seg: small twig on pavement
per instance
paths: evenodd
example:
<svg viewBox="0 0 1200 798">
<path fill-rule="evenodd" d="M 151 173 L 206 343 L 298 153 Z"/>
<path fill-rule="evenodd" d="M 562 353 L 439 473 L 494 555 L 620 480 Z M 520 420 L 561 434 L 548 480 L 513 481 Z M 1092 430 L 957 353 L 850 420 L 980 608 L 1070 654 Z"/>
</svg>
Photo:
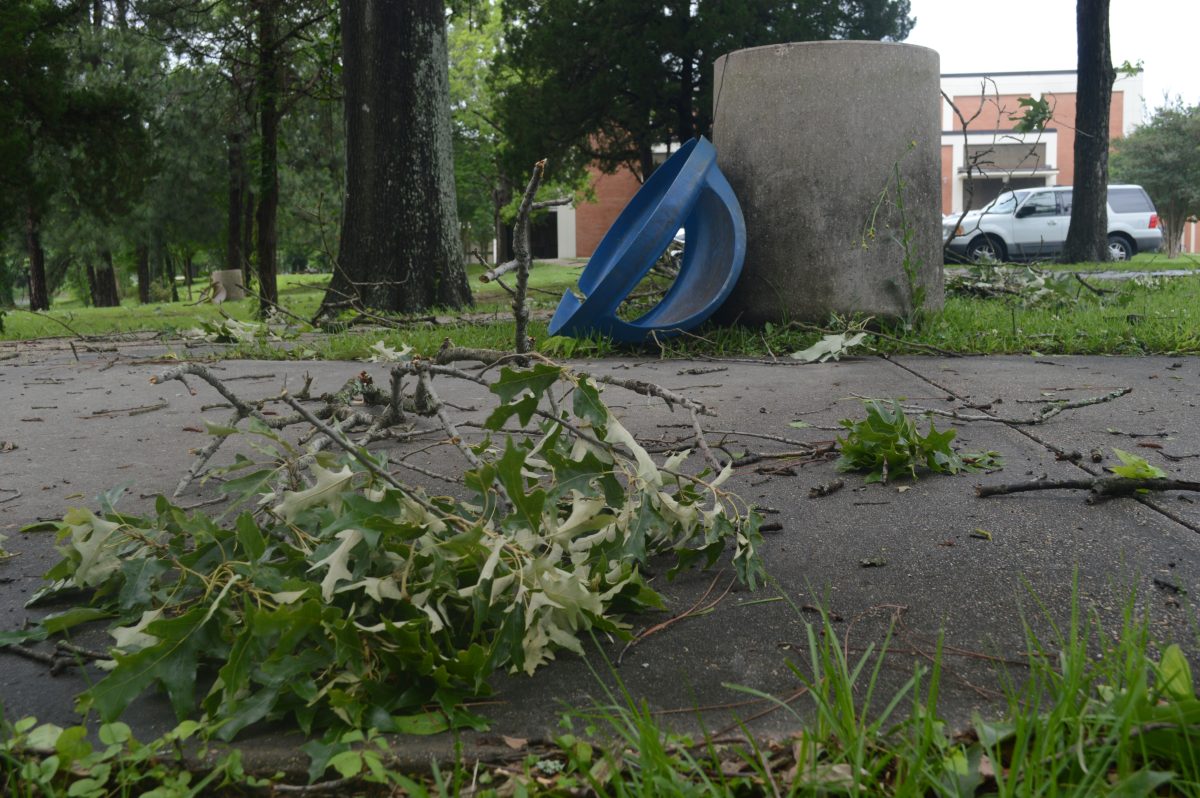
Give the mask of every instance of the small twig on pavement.
<svg viewBox="0 0 1200 798">
<path fill-rule="evenodd" d="M 904 405 L 903 409 L 907 412 L 930 414 L 946 417 L 965 422 L 984 421 L 1014 425 L 1038 425 L 1067 410 L 1076 409 L 1108 402 L 1124 396 L 1132 392 L 1133 388 L 1125 387 L 1100 396 L 1069 402 L 1048 402 L 1032 416 L 1024 418 L 1009 418 L 986 414 L 971 414 L 913 405 Z"/>
<path fill-rule="evenodd" d="M 703 605 L 713 591 L 724 571 L 716 575 L 703 595 L 688 609 L 660 623 L 647 628 L 630 640 L 622 650 L 616 660 L 616 664 L 620 665 L 625 654 L 628 650 L 643 640 L 654 634 L 662 631 L 680 621 L 710 612 L 728 595 L 737 579 L 733 578 L 721 595 L 709 604 Z"/>
<path fill-rule="evenodd" d="M 1021 492 L 1047 490 L 1090 490 L 1089 504 L 1109 498 L 1125 496 L 1132 496 L 1145 491 L 1187 491 L 1200 492 L 1200 482 L 1165 478 L 1145 479 L 1134 479 L 1116 476 L 1085 479 L 1045 480 L 982 486 L 976 486 L 977 497 L 987 497 L 1005 495 Z"/>
</svg>

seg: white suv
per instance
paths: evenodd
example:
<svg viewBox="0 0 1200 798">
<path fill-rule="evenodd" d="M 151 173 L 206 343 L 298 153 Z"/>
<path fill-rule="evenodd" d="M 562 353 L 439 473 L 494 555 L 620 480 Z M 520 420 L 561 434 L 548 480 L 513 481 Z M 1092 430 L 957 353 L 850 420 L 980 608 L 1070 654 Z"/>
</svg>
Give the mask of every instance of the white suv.
<svg viewBox="0 0 1200 798">
<path fill-rule="evenodd" d="M 1072 198 L 1072 186 L 1059 186 L 1006 191 L 979 211 L 970 211 L 960 222 L 958 216 L 947 216 L 943 223 L 943 240 L 948 242 L 948 252 L 968 261 L 987 259 L 1004 261 L 1052 259 L 1061 252 L 1069 228 Z M 1124 261 L 1141 251 L 1154 251 L 1161 245 L 1162 235 L 1154 205 L 1142 187 L 1133 185 L 1110 185 L 1108 189 L 1108 241 L 1111 261 Z"/>
</svg>

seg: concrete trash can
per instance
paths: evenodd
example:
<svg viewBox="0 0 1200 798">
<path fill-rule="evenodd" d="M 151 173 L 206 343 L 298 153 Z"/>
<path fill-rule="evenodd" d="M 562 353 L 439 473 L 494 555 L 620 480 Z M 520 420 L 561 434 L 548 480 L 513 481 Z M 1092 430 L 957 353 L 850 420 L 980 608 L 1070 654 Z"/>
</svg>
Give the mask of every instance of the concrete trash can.
<svg viewBox="0 0 1200 798">
<path fill-rule="evenodd" d="M 763 46 L 729 53 L 715 61 L 713 138 L 720 167 L 737 195 L 745 218 L 747 245 L 742 278 L 717 315 L 718 321 L 757 325 L 765 322 L 802 321 L 825 324 L 832 313 L 897 318 L 910 316 L 918 299 L 927 310 L 943 306 L 942 268 L 939 55 L 929 48 L 885 42 L 831 41 Z"/>
<path fill-rule="evenodd" d="M 244 275 L 240 270 L 227 270 L 215 271 L 210 274 L 210 283 L 213 293 L 210 301 L 214 304 L 219 304 L 225 301 L 239 300 L 245 297 L 245 291 L 242 286 Z"/>
</svg>

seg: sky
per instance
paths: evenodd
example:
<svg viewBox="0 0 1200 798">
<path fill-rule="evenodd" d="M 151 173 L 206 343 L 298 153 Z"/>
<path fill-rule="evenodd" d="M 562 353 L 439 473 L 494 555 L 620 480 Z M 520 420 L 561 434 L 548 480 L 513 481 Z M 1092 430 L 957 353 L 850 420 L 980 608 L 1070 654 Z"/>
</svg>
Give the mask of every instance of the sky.
<svg viewBox="0 0 1200 798">
<path fill-rule="evenodd" d="M 940 52 L 942 73 L 1076 69 L 1075 0 L 911 0 L 911 12 L 917 22 L 905 42 L 926 46 Z M 1200 103 L 1200 0 L 1110 0 L 1111 45 L 1114 65 L 1143 61 L 1144 99 L 1148 111 L 1163 105 L 1164 94 L 1181 96 L 1188 105 Z"/>
</svg>

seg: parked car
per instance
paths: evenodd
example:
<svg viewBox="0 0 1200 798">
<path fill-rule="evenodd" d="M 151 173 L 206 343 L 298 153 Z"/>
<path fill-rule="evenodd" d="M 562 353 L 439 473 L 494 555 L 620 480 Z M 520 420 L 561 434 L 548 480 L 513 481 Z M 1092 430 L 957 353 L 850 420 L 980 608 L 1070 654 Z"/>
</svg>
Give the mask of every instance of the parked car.
<svg viewBox="0 0 1200 798">
<path fill-rule="evenodd" d="M 969 261 L 992 259 L 999 261 L 1027 261 L 1055 258 L 1063 248 L 1069 227 L 1073 192 L 1071 185 L 1006 191 L 979 211 L 970 212 L 960 220 L 958 216 L 946 216 L 943 221 L 943 240 L 948 242 L 948 253 Z M 1125 261 L 1137 253 L 1157 250 L 1162 242 L 1162 233 L 1154 205 L 1144 190 L 1137 185 L 1110 185 L 1108 189 L 1108 241 L 1111 261 Z"/>
</svg>

